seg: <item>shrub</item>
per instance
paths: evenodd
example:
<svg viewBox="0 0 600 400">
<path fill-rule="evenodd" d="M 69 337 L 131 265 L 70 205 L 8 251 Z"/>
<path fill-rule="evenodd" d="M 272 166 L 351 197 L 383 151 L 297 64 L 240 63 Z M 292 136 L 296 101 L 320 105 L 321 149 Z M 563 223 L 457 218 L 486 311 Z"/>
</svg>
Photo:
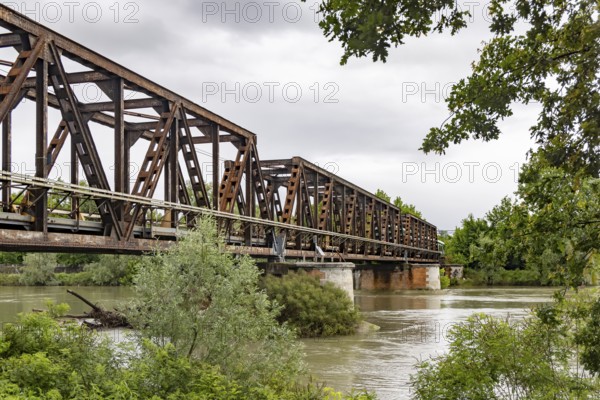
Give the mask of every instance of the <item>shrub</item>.
<svg viewBox="0 0 600 400">
<path fill-rule="evenodd" d="M 22 284 L 20 278 L 22 277 L 18 274 L 0 274 L 0 286 L 21 286 Z"/>
<path fill-rule="evenodd" d="M 94 284 L 91 278 L 91 274 L 88 272 L 79 272 L 77 273 L 59 273 L 55 274 L 55 278 L 58 283 L 62 286 L 89 286 Z"/>
<path fill-rule="evenodd" d="M 24 262 L 25 266 L 22 270 L 20 281 L 22 284 L 30 286 L 43 286 L 55 283 L 55 276 L 54 271 L 57 265 L 55 254 L 31 253 L 33 254 L 27 254 L 24 258 Z"/>
<path fill-rule="evenodd" d="M 91 283 L 95 285 L 106 286 L 117 286 L 124 283 L 130 283 L 135 272 L 136 261 L 130 257 L 121 255 L 100 255 L 98 260 L 89 264 L 84 267 L 84 271 L 88 273 Z"/>
<path fill-rule="evenodd" d="M 443 269 L 440 269 L 440 281 L 441 289 L 445 289 L 449 287 L 451 284 L 451 280 L 445 273 L 445 269 L 441 268 Z"/>
<path fill-rule="evenodd" d="M 302 337 L 311 337 L 353 334 L 360 319 L 358 311 L 354 307 L 353 303 L 346 292 L 330 283 L 320 284 L 319 279 L 301 272 L 299 273 L 291 273 L 282 277 L 268 276 L 265 280 L 265 286 L 268 296 L 282 306 L 283 308 L 278 318 L 280 322 L 288 322 L 298 333 Z"/>
<path fill-rule="evenodd" d="M 453 326 L 448 333 L 450 343 L 448 352 L 418 363 L 416 374 L 411 377 L 414 400 L 455 399 L 596 399 L 600 389 L 600 380 L 597 375 L 600 370 L 600 357 L 595 353 L 590 360 L 587 356 L 589 350 L 596 351 L 599 341 L 597 317 L 592 312 L 599 302 L 587 294 L 566 301 L 557 294 L 555 302 L 541 306 L 527 318 L 520 320 L 490 317 L 482 314 L 470 317 L 466 322 Z M 581 368 L 582 361 L 587 370 Z"/>
<path fill-rule="evenodd" d="M 136 299 L 130 308 L 128 317 L 141 336 L 161 346 L 173 345 L 178 354 L 220 367 L 224 374 L 250 385 L 257 382 L 269 385 L 286 385 L 295 378 L 302 368 L 300 351 L 292 330 L 279 324 L 276 319 L 279 310 L 269 300 L 264 292 L 258 290 L 259 271 L 253 260 L 245 257 L 235 260 L 225 249 L 217 234 L 216 223 L 209 219 L 200 219 L 197 228 L 168 250 L 151 257 L 144 258 L 135 281 Z"/>
</svg>

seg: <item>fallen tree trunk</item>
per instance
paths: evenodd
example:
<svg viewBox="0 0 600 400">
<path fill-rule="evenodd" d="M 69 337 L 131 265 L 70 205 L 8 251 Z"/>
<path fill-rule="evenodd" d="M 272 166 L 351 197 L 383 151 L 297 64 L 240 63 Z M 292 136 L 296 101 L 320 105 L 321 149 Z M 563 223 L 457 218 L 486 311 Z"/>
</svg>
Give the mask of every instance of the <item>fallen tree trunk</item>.
<svg viewBox="0 0 600 400">
<path fill-rule="evenodd" d="M 85 298 L 77 293 L 69 289 L 66 292 L 76 297 L 83 302 L 92 308 L 92 310 L 97 311 L 102 311 L 102 309 Z"/>
<path fill-rule="evenodd" d="M 96 320 L 99 324 L 86 324 L 89 326 L 95 328 L 131 328 L 131 325 L 123 314 L 117 311 L 111 311 L 105 310 L 101 307 L 93 303 L 79 294 L 71 290 L 67 290 L 68 293 L 76 297 L 87 305 L 92 309 L 89 313 L 84 313 L 84 317 L 78 319 L 88 319 L 88 318 Z"/>
</svg>

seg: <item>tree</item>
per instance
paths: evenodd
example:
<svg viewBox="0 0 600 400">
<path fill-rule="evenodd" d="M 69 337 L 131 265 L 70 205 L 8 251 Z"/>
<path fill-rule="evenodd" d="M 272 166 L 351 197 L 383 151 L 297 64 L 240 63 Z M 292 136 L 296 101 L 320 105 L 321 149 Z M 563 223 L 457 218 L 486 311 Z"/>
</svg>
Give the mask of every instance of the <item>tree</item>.
<svg viewBox="0 0 600 400">
<path fill-rule="evenodd" d="M 541 307 L 525 320 L 509 320 L 480 315 L 473 316 L 466 322 L 452 327 L 449 333 L 450 348 L 448 353 L 420 363 L 416 374 L 411 378 L 414 390 L 413 400 L 445 399 L 449 400 L 470 399 L 495 400 L 595 398 L 600 390 L 600 380 L 588 374 L 581 367 L 581 360 L 589 347 L 578 348 L 572 338 L 588 333 L 579 329 L 581 322 L 594 323 L 588 318 L 591 301 L 578 299 L 567 301 L 563 298 L 552 304 Z"/>
<path fill-rule="evenodd" d="M 529 130 L 552 166 L 566 166 L 574 171 L 585 169 L 588 174 L 597 177 L 600 173 L 600 39 L 598 4 L 596 0 L 563 1 L 537 0 L 519 0 L 515 3 L 507 0 L 492 0 L 487 11 L 490 19 L 489 29 L 494 38 L 483 44 L 478 61 L 474 62 L 471 75 L 454 85 L 446 101 L 451 115 L 440 127 L 432 128 L 423 143 L 422 149 L 426 152 L 444 153 L 449 146 L 470 138 L 487 141 L 497 139 L 501 133 L 498 122 L 512 115 L 514 103 L 539 103 L 542 109 L 536 124 Z M 453 34 L 467 26 L 468 12 L 460 10 L 456 1 L 440 0 L 421 2 L 408 2 L 397 0 L 324 0 L 319 9 L 323 16 L 320 25 L 326 36 L 341 43 L 344 50 L 342 65 L 351 57 L 372 56 L 374 61 L 385 61 L 390 47 L 403 44 L 406 37 L 418 37 L 434 32 L 449 31 Z"/>
<path fill-rule="evenodd" d="M 117 286 L 121 284 L 125 284 L 130 283 L 137 269 L 139 260 L 131 256 L 119 255 L 100 255 L 96 261 L 89 264 L 84 267 L 84 270 L 90 274 L 90 279 L 94 285 L 98 285 Z"/>
<path fill-rule="evenodd" d="M 74 253 L 62 253 L 57 255 L 57 263 L 63 265 L 73 267 L 78 267 L 86 265 L 95 262 L 99 260 L 100 256 L 96 254 Z"/>
<path fill-rule="evenodd" d="M 401 197 L 397 196 L 393 202 L 394 206 L 400 209 L 402 213 L 410 214 L 415 216 L 421 219 L 423 219 L 422 213 L 416 209 L 414 205 L 406 203 L 402 201 Z M 389 203 L 392 203 L 391 198 L 386 192 L 381 189 L 377 189 L 375 195 L 376 197 Z"/>
<path fill-rule="evenodd" d="M 376 193 L 375 194 L 376 197 L 389 203 L 391 202 L 391 198 L 386 192 L 381 189 L 377 189 Z"/>
<path fill-rule="evenodd" d="M 393 204 L 400 209 L 402 213 L 410 214 L 424 220 L 422 213 L 416 209 L 416 208 L 413 204 L 405 203 L 402 200 L 400 196 L 397 196 L 394 200 Z"/>
<path fill-rule="evenodd" d="M 16 252 L 1 252 L 0 255 L 0 264 L 5 265 L 18 265 L 23 263 L 23 259 L 25 255 L 24 253 Z"/>
<path fill-rule="evenodd" d="M 172 345 L 180 355 L 187 356 L 219 367 L 226 375 L 247 383 L 270 383 L 279 381 L 283 386 L 296 377 L 301 368 L 299 347 L 295 342 L 293 333 L 286 325 L 279 325 L 276 319 L 280 309 L 269 301 L 265 293 L 258 290 L 259 271 L 252 260 L 246 257 L 235 259 L 225 251 L 223 242 L 218 238 L 216 224 L 211 218 L 199 218 L 196 231 L 190 233 L 169 250 L 144 259 L 140 266 L 135 282 L 136 299 L 128 316 L 141 335 L 161 346 Z"/>
<path fill-rule="evenodd" d="M 540 268 L 542 274 L 556 283 L 570 287 L 577 287 L 584 283 L 584 278 L 587 271 L 598 271 L 600 267 L 600 179 L 588 176 L 584 173 L 574 174 L 563 169 L 539 165 L 535 157 L 530 164 L 524 169 L 518 191 L 528 215 L 527 224 L 524 228 L 521 237 L 526 247 L 525 259 L 528 265 Z"/>
<path fill-rule="evenodd" d="M 476 219 L 471 213 L 467 218 L 462 220 L 461 227 L 457 228 L 451 238 L 446 238 L 446 243 L 445 250 L 450 262 L 459 264 L 463 264 L 469 267 L 476 267 L 479 265 L 477 261 L 473 256 L 473 246 L 477 245 L 479 237 L 489 229 L 486 221 L 482 219 Z"/>
<path fill-rule="evenodd" d="M 20 282 L 23 284 L 33 286 L 40 285 L 45 285 L 54 281 L 55 275 L 54 271 L 57 265 L 55 254 L 32 253 L 26 255 L 24 258 L 25 267 L 24 267 L 20 277 Z"/>
</svg>

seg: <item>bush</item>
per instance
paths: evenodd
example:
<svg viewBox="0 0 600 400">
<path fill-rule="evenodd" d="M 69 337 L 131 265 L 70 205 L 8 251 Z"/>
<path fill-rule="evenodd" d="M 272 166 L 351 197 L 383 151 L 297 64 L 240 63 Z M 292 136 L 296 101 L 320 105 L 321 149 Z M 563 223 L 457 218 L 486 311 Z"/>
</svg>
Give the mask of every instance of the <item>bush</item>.
<svg viewBox="0 0 600 400">
<path fill-rule="evenodd" d="M 130 284 L 136 271 L 137 260 L 129 256 L 117 255 L 100 255 L 98 260 L 84 267 L 84 271 L 88 274 L 90 281 L 93 285 L 106 286 L 117 286 L 123 284 Z"/>
<path fill-rule="evenodd" d="M 21 276 L 18 274 L 0 274 L 0 286 L 21 286 L 22 284 L 20 280 Z"/>
<path fill-rule="evenodd" d="M 24 262 L 25 266 L 22 270 L 20 281 L 23 285 L 34 286 L 42 286 L 56 283 L 54 271 L 57 265 L 55 254 L 31 253 L 33 254 L 27 254 L 24 258 Z"/>
<path fill-rule="evenodd" d="M 600 390 L 600 357 L 595 353 L 591 361 L 587 356 L 589 350 L 596 351 L 599 343 L 598 324 L 592 309 L 599 304 L 596 294 L 596 301 L 577 296 L 572 300 L 565 301 L 558 296 L 554 303 L 543 305 L 527 318 L 520 320 L 512 320 L 481 315 L 472 316 L 466 322 L 453 326 L 448 333 L 450 343 L 448 352 L 418 364 L 416 374 L 411 377 L 414 391 L 413 400 L 446 399 L 450 400 L 469 399 L 596 399 Z"/>
<path fill-rule="evenodd" d="M 64 286 L 89 286 L 93 285 L 93 281 L 89 272 L 80 272 L 76 273 L 59 273 L 55 274 L 55 278 L 59 285 Z"/>
<path fill-rule="evenodd" d="M 216 222 L 209 219 L 200 219 L 197 228 L 168 250 L 151 257 L 144 258 L 135 281 L 136 298 L 127 316 L 141 336 L 163 346 L 171 344 L 179 355 L 190 357 L 209 364 L 219 366 L 225 375 L 250 385 L 257 382 L 268 385 L 286 385 L 298 375 L 302 368 L 300 350 L 292 330 L 279 324 L 276 319 L 279 310 L 258 287 L 260 272 L 252 259 L 244 257 L 236 260 L 225 249 L 217 234 Z"/>
<path fill-rule="evenodd" d="M 248 384 L 228 377 L 218 368 L 180 354 L 171 343 L 161 346 L 145 339 L 135 344 L 114 344 L 101 334 L 74 323 L 56 322 L 49 313 L 19 315 L 19 324 L 6 324 L 0 341 L 0 398 L 18 400 L 100 399 L 211 400 L 369 400 L 376 398 L 368 393 L 342 394 L 312 383 L 306 386 L 292 385 L 287 386 Z M 65 304 L 49 307 L 63 313 L 69 308 Z"/>
<path fill-rule="evenodd" d="M 321 286 L 318 278 L 310 276 L 303 272 L 298 273 L 291 273 L 282 277 L 268 276 L 265 280 L 265 286 L 268 297 L 284 307 L 278 318 L 280 322 L 286 322 L 296 329 L 300 337 L 315 337 L 353 334 L 360 320 L 359 313 L 354 307 L 353 302 L 345 291 L 328 282 Z"/>
<path fill-rule="evenodd" d="M 99 335 L 73 323 L 61 326 L 46 313 L 21 315 L 18 325 L 8 324 L 0 341 L 3 356 L 0 360 L 0 397 L 18 399 L 69 399 L 73 398 L 98 399 L 110 398 L 147 399 L 151 398 L 162 399 L 259 399 L 278 398 L 273 390 L 260 388 L 252 392 L 242 392 L 240 384 L 227 378 L 216 368 L 179 356 L 171 344 L 161 348 L 148 341 L 143 341 L 137 349 L 123 347 L 117 348 Z"/>
<path fill-rule="evenodd" d="M 445 273 L 445 269 L 441 268 L 443 269 L 440 269 L 440 281 L 441 289 L 445 289 L 449 287 L 451 284 L 451 280 Z"/>
</svg>

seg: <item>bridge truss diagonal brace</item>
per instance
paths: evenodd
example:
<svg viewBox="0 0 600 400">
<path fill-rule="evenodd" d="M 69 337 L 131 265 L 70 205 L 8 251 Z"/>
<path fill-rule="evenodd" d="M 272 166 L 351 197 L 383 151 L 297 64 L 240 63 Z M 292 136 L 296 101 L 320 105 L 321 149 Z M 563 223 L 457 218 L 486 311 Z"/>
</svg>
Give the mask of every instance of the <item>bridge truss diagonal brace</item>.
<svg viewBox="0 0 600 400">
<path fill-rule="evenodd" d="M 53 60 L 53 64 L 50 70 L 50 81 L 53 87 L 60 109 L 87 180 L 90 186 L 105 190 L 111 190 L 107 179 L 97 150 L 90 131 L 87 120 L 81 113 L 77 99 L 67 79 L 67 75 L 61 60 L 60 51 L 51 40 L 48 45 Z M 106 230 L 105 234 L 110 235 L 114 233 L 119 241 L 123 236 L 121 226 L 117 214 L 110 201 L 98 200 L 96 203 Z"/>
<path fill-rule="evenodd" d="M 202 174 L 201 166 L 196 151 L 195 146 L 190 128 L 184 107 L 182 107 L 180 111 L 182 124 L 182 129 L 179 130 L 180 144 L 180 149 L 184 158 L 188 174 L 190 178 L 190 182 L 196 203 L 196 206 L 211 208 L 210 201 L 204 180 Z M 183 185 L 185 189 L 186 183 L 184 179 Z"/>
<path fill-rule="evenodd" d="M 156 189 L 159 180 L 165 164 L 169 148 L 169 144 L 167 138 L 180 108 L 178 103 L 173 105 L 166 105 L 165 110 L 162 114 L 151 139 L 139 173 L 132 191 L 132 195 L 147 198 L 152 198 Z M 128 241 L 133 233 L 134 227 L 140 215 L 141 205 L 135 204 L 132 211 L 130 205 L 126 211 L 127 215 L 131 211 L 131 218 L 124 236 Z"/>
<path fill-rule="evenodd" d="M 253 142 L 250 148 L 251 152 L 250 157 L 251 157 L 252 181 L 260 212 L 260 217 L 269 221 L 273 220 L 272 208 L 269 202 L 271 198 L 270 187 L 266 182 L 263 176 L 257 148 L 255 143 Z"/>
<path fill-rule="evenodd" d="M 4 80 L 0 86 L 0 121 L 4 121 L 8 113 L 12 110 L 19 100 L 23 91 L 23 86 L 30 72 L 35 66 L 36 63 L 46 48 L 47 42 L 45 36 L 39 36 L 32 50 L 28 40 L 27 43 L 23 43 L 23 50 L 20 52 Z"/>
<path fill-rule="evenodd" d="M 226 212 L 233 213 L 237 201 L 239 203 L 241 192 L 241 183 L 247 164 L 250 144 L 247 141 L 239 147 L 236 159 L 230 167 L 226 167 L 223 176 L 219 190 L 219 210 Z M 239 204 L 237 206 L 242 208 L 239 211 L 243 214 L 245 209 Z"/>
</svg>

